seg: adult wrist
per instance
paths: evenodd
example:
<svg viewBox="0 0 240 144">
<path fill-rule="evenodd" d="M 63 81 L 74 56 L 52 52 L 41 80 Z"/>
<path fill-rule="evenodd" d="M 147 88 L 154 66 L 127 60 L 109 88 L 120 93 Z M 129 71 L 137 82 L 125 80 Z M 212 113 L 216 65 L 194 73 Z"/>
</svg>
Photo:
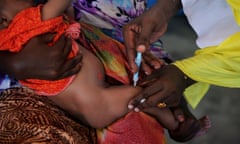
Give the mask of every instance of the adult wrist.
<svg viewBox="0 0 240 144">
<path fill-rule="evenodd" d="M 160 8 L 161 12 L 162 12 L 166 15 L 165 16 L 166 21 L 169 21 L 173 16 L 177 14 L 177 13 L 182 7 L 181 0 L 158 0 L 157 5 L 156 3 L 156 8 L 157 6 L 159 10 Z"/>
<path fill-rule="evenodd" d="M 195 81 L 189 77 L 185 74 L 184 73 L 184 78 L 186 82 L 186 85 L 187 87 L 195 83 L 197 81 Z"/>
<path fill-rule="evenodd" d="M 195 83 L 197 81 L 195 81 L 189 77 L 180 69 L 175 65 L 174 64 L 170 64 L 170 66 L 171 66 L 177 70 L 175 71 L 177 75 L 178 73 L 181 78 L 182 76 L 182 80 L 184 81 L 184 84 L 186 88 L 191 85 Z"/>
</svg>

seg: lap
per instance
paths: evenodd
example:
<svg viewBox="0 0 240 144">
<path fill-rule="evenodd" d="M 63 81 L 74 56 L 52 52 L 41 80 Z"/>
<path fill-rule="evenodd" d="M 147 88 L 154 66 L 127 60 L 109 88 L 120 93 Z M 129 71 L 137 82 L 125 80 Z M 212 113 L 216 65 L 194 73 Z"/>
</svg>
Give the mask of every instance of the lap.
<svg viewBox="0 0 240 144">
<path fill-rule="evenodd" d="M 73 143 L 80 144 L 78 143 L 91 144 L 96 143 L 96 136 L 95 129 L 87 127 L 76 121 L 53 103 L 46 97 L 42 96 L 38 96 L 33 93 L 27 89 L 23 88 L 12 88 L 1 92 L 0 97 L 0 141 L 4 143 L 30 143 L 34 142 L 51 143 L 62 143 L 66 144 L 69 143 Z"/>
</svg>

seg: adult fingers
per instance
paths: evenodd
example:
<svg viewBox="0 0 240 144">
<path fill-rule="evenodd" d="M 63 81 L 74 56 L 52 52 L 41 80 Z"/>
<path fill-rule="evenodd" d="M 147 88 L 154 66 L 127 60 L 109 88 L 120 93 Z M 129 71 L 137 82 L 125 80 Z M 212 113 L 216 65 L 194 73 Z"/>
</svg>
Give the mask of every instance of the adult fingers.
<svg viewBox="0 0 240 144">
<path fill-rule="evenodd" d="M 148 100 L 148 96 L 149 97 L 153 95 L 158 92 L 158 93 L 162 91 L 163 90 L 163 86 L 162 86 L 161 82 L 157 81 L 155 82 L 151 85 L 152 86 L 147 87 L 140 93 L 135 97 L 133 98 L 135 99 L 130 100 L 129 104 L 129 108 L 133 108 L 145 102 L 145 100 Z"/>
<path fill-rule="evenodd" d="M 63 36 L 60 38 L 65 40 L 65 43 L 63 49 L 63 58 L 67 58 L 72 50 L 72 40 L 68 38 L 67 38 L 64 36 Z"/>
<path fill-rule="evenodd" d="M 130 24 L 126 24 L 123 29 L 124 42 L 127 49 L 127 55 L 129 64 L 131 69 L 133 73 L 137 72 L 137 66 L 135 62 L 136 52 L 136 43 L 135 43 L 137 36 L 138 30 L 139 32 L 139 28 L 136 24 L 128 23 Z"/>
<path fill-rule="evenodd" d="M 58 49 L 55 54 L 56 55 L 58 59 L 57 59 L 59 63 L 64 63 L 68 57 L 72 49 L 72 44 L 71 39 L 67 38 L 63 35 L 56 41 L 56 43 L 51 47 L 57 49 Z"/>
<path fill-rule="evenodd" d="M 77 73 L 78 72 L 80 71 L 82 65 L 81 60 L 82 62 L 82 55 L 79 51 L 75 57 L 71 58 L 68 57 L 72 49 L 72 43 L 71 39 L 67 38 L 63 35 L 59 38 L 59 40 L 51 47 L 56 50 L 52 52 L 52 61 L 54 61 L 52 68 L 50 70 L 49 75 L 51 75 L 52 80 L 65 78 Z"/>
<path fill-rule="evenodd" d="M 165 100 L 166 97 L 165 96 L 166 93 L 162 90 L 163 91 L 159 91 L 147 98 L 146 96 L 143 98 L 139 100 L 139 103 L 134 110 L 136 111 L 144 109 L 148 107 L 153 107 L 164 108 L 169 107 L 169 106 Z M 161 101 L 159 100 L 159 96 L 162 97 Z"/>
<path fill-rule="evenodd" d="M 76 65 L 76 66 L 69 70 L 63 73 L 61 77 L 60 76 L 61 79 L 64 78 L 71 76 L 77 73 L 81 70 L 82 66 L 82 64 L 80 63 Z"/>
<path fill-rule="evenodd" d="M 56 33 L 45 33 L 47 34 L 43 34 L 39 36 L 39 38 L 42 42 L 46 43 L 50 43 L 53 39 Z"/>
<path fill-rule="evenodd" d="M 67 60 L 63 65 L 60 70 L 59 74 L 60 74 L 59 78 L 63 78 L 68 77 L 79 72 L 82 66 L 82 57 L 84 57 L 80 54 L 78 54 L 78 55 L 72 58 Z"/>
<path fill-rule="evenodd" d="M 152 73 L 152 69 L 151 66 L 150 66 L 146 63 L 144 59 L 142 59 L 141 66 L 142 69 L 146 75 L 150 75 Z"/>
<path fill-rule="evenodd" d="M 161 79 L 159 79 L 161 75 L 161 74 L 159 70 L 161 69 L 159 69 L 154 71 L 150 74 L 152 75 L 149 75 L 143 79 L 140 80 L 138 85 L 141 87 L 145 87 L 143 88 L 148 87 L 151 85 L 155 82 Z"/>
<path fill-rule="evenodd" d="M 156 28 L 154 32 L 152 32 L 150 39 L 150 43 L 156 42 L 162 35 L 166 32 L 168 24 L 166 23 L 165 23 L 161 25 Z"/>
<path fill-rule="evenodd" d="M 146 64 L 142 66 L 142 68 L 146 73 L 147 71 L 149 75 L 151 71 L 152 73 L 152 70 L 157 69 L 159 69 L 163 64 L 164 66 L 164 64 L 163 60 L 161 60 L 157 58 L 154 56 L 153 55 L 150 51 L 147 50 L 143 55 L 143 59 L 145 63 L 143 64 Z"/>
<path fill-rule="evenodd" d="M 144 26 L 141 27 L 141 32 L 137 35 L 139 35 L 137 40 L 136 42 L 137 46 L 137 50 L 140 51 L 147 51 L 145 50 L 149 49 L 150 43 L 151 45 L 150 40 L 154 27 L 154 25 L 153 24 L 148 22 L 149 21 L 143 22 L 145 21 L 141 22 L 144 23 Z"/>
<path fill-rule="evenodd" d="M 152 107 L 155 106 L 159 108 L 174 107 L 175 107 L 179 106 L 181 97 L 177 96 L 176 97 L 174 93 L 163 89 L 156 92 L 149 97 L 147 95 L 143 96 L 141 97 L 143 98 L 137 97 L 135 98 L 136 102 L 135 100 L 133 104 L 135 106 L 134 110 L 137 111 L 141 110 L 148 107 Z M 179 115 L 178 120 L 181 121 L 183 119 L 181 113 L 179 111 L 176 111 L 177 114 L 179 112 Z"/>
</svg>

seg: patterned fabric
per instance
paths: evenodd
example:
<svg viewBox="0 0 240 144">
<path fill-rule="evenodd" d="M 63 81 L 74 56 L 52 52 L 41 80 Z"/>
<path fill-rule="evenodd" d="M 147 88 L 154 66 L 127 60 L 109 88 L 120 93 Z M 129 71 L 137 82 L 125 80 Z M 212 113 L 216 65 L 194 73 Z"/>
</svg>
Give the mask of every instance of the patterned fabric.
<svg viewBox="0 0 240 144">
<path fill-rule="evenodd" d="M 11 52 L 19 52 L 22 48 L 23 45 L 33 37 L 47 32 L 57 32 L 57 34 L 54 38 L 51 44 L 53 44 L 61 35 L 67 31 L 66 36 L 77 39 L 80 31 L 80 25 L 77 23 L 71 24 L 69 27 L 69 23 L 63 19 L 63 16 L 44 21 L 41 20 L 41 5 L 36 7 L 29 8 L 18 13 L 14 18 L 9 27 L 0 31 L 0 50 L 8 50 Z M 63 90 L 70 84 L 74 77 L 75 76 L 56 81 L 52 81 L 32 79 L 25 80 L 20 82 L 21 84 L 30 88 L 34 90 L 37 94 L 46 96 L 51 95 L 55 95 Z M 78 46 L 74 40 L 72 41 L 73 49 L 69 56 L 69 58 L 74 57 L 78 50 Z"/>
<path fill-rule="evenodd" d="M 100 0 L 102 1 L 94 0 L 78 0 L 74 3 L 74 7 L 76 11 L 76 15 L 77 19 L 81 19 L 82 13 L 86 13 L 86 12 L 94 15 L 107 22 L 113 26 L 117 31 L 121 30 L 122 26 L 127 23 L 132 19 L 138 16 L 143 13 L 146 8 L 146 0 L 120 0 L 122 1 L 116 0 Z"/>
<path fill-rule="evenodd" d="M 32 143 L 53 144 L 96 144 L 96 134 L 94 129 L 87 127 L 76 121 L 49 100 L 47 97 L 35 95 L 32 91 L 24 88 L 11 88 L 13 89 L 8 89 L 0 93 L 0 143 L 9 144 L 28 144 Z"/>
<path fill-rule="evenodd" d="M 122 26 L 126 24 L 136 17 L 143 13 L 147 8 L 152 6 L 156 1 L 157 0 L 101 0 L 77 0 L 73 5 L 75 9 L 76 15 L 76 19 L 96 26 L 103 29 L 102 30 L 103 32 L 113 38 L 123 43 Z M 160 58 L 161 58 L 167 61 L 165 62 L 170 62 L 173 60 L 170 56 L 163 48 L 162 42 L 159 40 L 151 46 L 151 48 L 155 55 L 156 55 Z"/>
<path fill-rule="evenodd" d="M 80 44 L 92 52 L 100 59 L 104 66 L 107 77 L 113 79 L 111 80 L 115 80 L 116 83 L 109 83 L 114 84 L 118 83 L 125 84 L 130 84 L 130 80 L 129 79 L 131 76 L 131 72 L 130 72 L 128 64 L 126 60 L 126 55 L 125 50 L 126 50 L 123 44 L 117 41 L 106 35 L 98 28 L 88 24 L 82 23 L 81 24 L 81 32 L 79 40 Z"/>
</svg>

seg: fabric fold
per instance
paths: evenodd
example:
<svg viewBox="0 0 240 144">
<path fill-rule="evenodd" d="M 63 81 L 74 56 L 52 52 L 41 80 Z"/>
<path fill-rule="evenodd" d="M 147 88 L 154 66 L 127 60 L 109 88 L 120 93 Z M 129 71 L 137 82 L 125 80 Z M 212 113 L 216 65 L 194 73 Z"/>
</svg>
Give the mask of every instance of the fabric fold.
<svg viewBox="0 0 240 144">
<path fill-rule="evenodd" d="M 235 19 L 238 25 L 240 25 L 240 1 L 238 0 L 227 0 L 228 3 L 231 7 L 232 8 Z"/>
<path fill-rule="evenodd" d="M 239 41 L 240 37 L 240 31 L 231 36 L 223 42 L 218 46 L 205 48 L 200 50 L 197 50 L 194 57 L 179 61 L 177 61 L 173 64 L 179 68 L 187 75 L 194 80 L 199 82 L 201 82 L 197 84 L 200 86 L 193 85 L 186 89 L 184 93 L 191 106 L 195 108 L 207 91 L 207 84 L 211 84 L 219 86 L 234 88 L 240 88 L 240 67 L 239 62 L 240 64 L 240 45 Z M 196 95 L 191 95 L 194 91 Z M 200 92 L 198 93 L 195 92 Z"/>
</svg>

